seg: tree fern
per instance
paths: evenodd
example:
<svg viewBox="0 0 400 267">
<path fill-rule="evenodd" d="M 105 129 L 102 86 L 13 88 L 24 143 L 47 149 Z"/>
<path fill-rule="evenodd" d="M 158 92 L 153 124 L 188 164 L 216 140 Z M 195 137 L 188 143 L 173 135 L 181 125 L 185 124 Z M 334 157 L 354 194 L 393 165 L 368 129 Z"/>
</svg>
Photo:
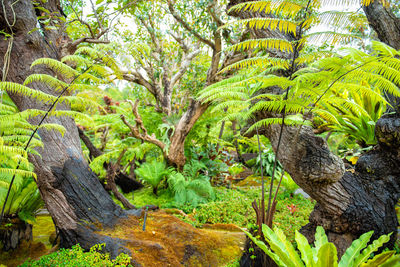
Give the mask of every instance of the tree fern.
<svg viewBox="0 0 400 267">
<path fill-rule="evenodd" d="M 10 82 L 0 82 L 0 90 L 6 91 L 10 93 L 23 95 L 51 105 L 51 109 L 47 111 L 41 110 L 26 110 L 19 112 L 13 107 L 1 103 L 0 110 L 0 155 L 6 159 L 0 164 L 1 198 L 3 202 L 7 201 L 7 206 L 3 204 L 3 208 L 8 208 L 8 212 L 15 212 L 21 207 L 27 205 L 17 203 L 24 203 L 27 198 L 23 194 L 30 194 L 33 188 L 31 183 L 24 183 L 36 175 L 32 172 L 32 168 L 27 159 L 27 153 L 39 154 L 34 149 L 42 145 L 39 136 L 36 132 L 38 129 L 42 130 L 56 130 L 62 133 L 66 130 L 61 125 L 51 124 L 43 124 L 38 127 L 29 124 L 27 120 L 40 115 L 43 119 L 47 116 L 71 116 L 75 118 L 82 118 L 89 121 L 89 117 L 81 113 L 65 109 L 64 103 L 66 103 L 74 108 L 84 109 L 87 105 L 91 103 L 98 107 L 98 104 L 78 96 L 61 96 L 56 97 L 25 86 L 35 82 L 42 83 L 54 88 L 57 91 L 73 93 L 77 90 L 82 90 L 88 82 L 88 78 L 103 74 L 98 71 L 101 68 L 94 68 L 92 76 L 86 76 L 84 81 L 80 75 L 79 66 L 75 69 L 57 60 L 46 58 L 36 60 L 32 63 L 32 67 L 39 65 L 45 65 L 56 73 L 65 80 L 74 82 L 79 80 L 84 83 L 80 86 L 76 84 L 72 87 L 64 81 L 52 76 L 41 74 L 34 74 L 29 76 L 23 85 Z M 91 66 L 82 72 L 87 73 Z M 61 105 L 61 109 L 52 109 L 59 107 Z M 23 217 L 29 216 L 27 212 Z M 11 215 L 6 213 L 6 217 Z M 35 193 L 37 197 L 40 194 Z M 24 185 L 27 187 L 20 187 Z"/>
<path fill-rule="evenodd" d="M 213 189 L 211 185 L 208 177 L 201 173 L 201 170 L 207 167 L 199 161 L 192 160 L 185 165 L 183 173 L 176 172 L 172 172 L 168 177 L 168 182 L 169 188 L 172 192 L 174 196 L 175 202 L 179 205 L 189 204 L 195 207 L 200 204 L 206 202 L 211 199 L 215 197 Z"/>
<path fill-rule="evenodd" d="M 138 168 L 135 170 L 135 174 L 142 180 L 149 184 L 153 188 L 153 192 L 157 195 L 157 191 L 160 184 L 163 179 L 168 177 L 172 171 L 172 168 L 166 168 L 165 163 L 156 161 L 151 161 L 153 162 L 148 162 L 144 163 Z"/>
</svg>

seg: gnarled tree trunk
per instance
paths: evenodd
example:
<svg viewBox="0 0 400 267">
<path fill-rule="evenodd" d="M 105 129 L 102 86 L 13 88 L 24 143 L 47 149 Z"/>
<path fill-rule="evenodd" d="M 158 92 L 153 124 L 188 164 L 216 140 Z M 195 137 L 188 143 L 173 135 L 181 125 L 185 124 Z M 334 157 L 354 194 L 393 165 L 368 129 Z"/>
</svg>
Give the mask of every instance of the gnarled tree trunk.
<svg viewBox="0 0 400 267">
<path fill-rule="evenodd" d="M 289 127 L 284 127 L 282 138 L 282 149 L 278 152 L 277 157 L 296 183 L 317 202 L 314 211 L 310 214 L 309 223 L 300 230 L 312 243 L 316 226 L 320 225 L 324 227 L 329 239 L 337 246 L 340 256 L 354 240 L 364 233 L 374 229 L 374 239 L 383 234 L 397 231 L 397 219 L 394 207 L 400 195 L 400 159 L 397 154 L 400 147 L 398 139 L 389 146 L 380 142 L 396 135 L 395 134 L 400 128 L 393 126 L 400 122 L 399 118 L 395 117 L 391 118 L 381 118 L 375 127 L 379 137 L 380 143 L 371 151 L 359 158 L 354 170 L 345 170 L 342 160 L 330 152 L 324 139 L 314 135 L 311 128 L 305 127 L 299 128 Z M 274 149 L 276 149 L 281 128 L 278 124 L 268 127 L 265 133 L 270 140 Z M 390 237 L 392 246 L 396 238 L 395 234 Z"/>
<path fill-rule="evenodd" d="M 117 205 L 112 200 L 101 185 L 97 177 L 90 169 L 83 157 L 77 128 L 73 119 L 65 117 L 52 117 L 45 120 L 49 123 L 57 123 L 63 125 L 66 130 L 64 136 L 54 131 L 39 130 L 39 134 L 45 147 L 38 149 L 41 156 L 30 156 L 30 160 L 34 164 L 37 175 L 37 183 L 42 197 L 60 233 L 62 247 L 68 247 L 79 242 L 85 249 L 97 243 L 107 243 L 106 249 L 114 256 L 123 251 L 128 252 L 121 245 L 120 241 L 94 233 L 94 225 L 102 227 L 111 227 L 117 222 L 118 218 L 126 216 L 123 210 Z M 37 25 L 38 21 L 33 2 L 29 0 L 22 0 L 18 1 L 4 0 L 4 8 L 0 9 L 0 27 L 13 36 L 11 41 L 12 45 L 9 68 L 7 77 L 1 77 L 6 80 L 22 84 L 27 76 L 34 72 L 30 69 L 31 63 L 38 58 L 47 57 L 57 58 L 60 54 L 62 35 L 46 29 L 32 31 Z M 47 110 L 48 106 L 30 98 L 15 94 L 9 94 L 20 110 L 33 109 Z M 51 0 L 45 3 L 45 8 L 61 16 L 59 8 L 61 4 L 56 0 Z M 3 56 L 10 44 L 8 40 L 4 40 L 2 35 L 0 42 L 0 66 L 4 65 Z M 38 90 L 54 95 L 57 93 L 52 89 L 36 82 L 32 87 Z M 16 24 L 12 25 L 14 13 Z M 31 122 L 38 123 L 38 117 Z"/>
<path fill-rule="evenodd" d="M 400 159 L 399 155 L 400 145 L 399 137 L 400 127 L 400 116 L 397 111 L 396 115 L 383 117 L 377 122 L 375 131 L 379 144 L 371 151 L 361 156 L 356 164 L 355 169 L 345 170 L 342 160 L 330 152 L 324 139 L 315 136 L 311 128 L 304 126 L 300 128 L 285 126 L 283 131 L 280 150 L 277 155 L 285 170 L 289 172 L 295 182 L 317 202 L 314 210 L 311 214 L 307 225 L 302 228 L 302 233 L 306 235 L 310 242 L 313 241 L 316 226 L 321 225 L 326 231 L 330 241 L 334 242 L 341 256 L 354 239 L 367 231 L 374 230 L 374 238 L 393 232 L 397 232 L 398 223 L 394 207 L 400 196 Z M 371 26 L 377 33 L 380 40 L 398 49 L 400 48 L 400 21 L 389 8 L 383 6 L 381 2 L 377 0 L 364 9 Z M 272 146 L 276 152 L 281 129 L 281 125 L 271 125 L 263 133 L 270 139 Z M 255 36 L 274 36 L 275 32 L 256 32 Z M 230 0 L 229 7 L 242 2 L 246 2 L 249 0 Z M 271 114 L 257 114 L 257 120 L 261 120 Z M 393 245 L 397 234 L 393 234 L 388 245 Z M 246 13 L 233 14 L 242 18 L 246 18 Z M 399 101 L 390 101 L 396 105 Z"/>
<path fill-rule="evenodd" d="M 182 170 L 185 163 L 186 159 L 184 152 L 184 148 L 185 140 L 190 131 L 196 122 L 200 117 L 204 113 L 208 107 L 208 104 L 203 104 L 193 99 L 189 105 L 188 109 L 181 118 L 176 126 L 174 134 L 172 135 L 168 153 L 167 156 L 167 161 L 169 165 L 175 166 Z"/>
</svg>

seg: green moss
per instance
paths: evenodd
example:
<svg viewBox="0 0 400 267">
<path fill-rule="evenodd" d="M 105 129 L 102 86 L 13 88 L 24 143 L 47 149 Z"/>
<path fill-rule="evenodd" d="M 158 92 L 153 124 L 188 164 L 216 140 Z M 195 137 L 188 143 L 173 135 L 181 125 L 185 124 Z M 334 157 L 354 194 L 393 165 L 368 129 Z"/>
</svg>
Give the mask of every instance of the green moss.
<svg viewBox="0 0 400 267">
<path fill-rule="evenodd" d="M 227 189 L 222 187 L 216 189 L 216 201 L 201 205 L 192 212 L 189 217 L 184 217 L 184 220 L 196 226 L 200 226 L 206 223 L 212 224 L 221 223 L 229 223 L 238 225 L 240 227 L 248 227 L 255 224 L 255 213 L 251 205 L 253 201 L 261 198 L 261 191 L 259 188 L 235 189 Z M 274 224 L 278 226 L 287 233 L 289 240 L 294 241 L 294 232 L 304 225 L 308 223 L 308 218 L 313 208 L 315 203 L 298 195 L 293 195 L 286 193 L 282 193 L 277 197 L 278 202 L 274 219 Z M 265 198 L 268 199 L 267 193 Z"/>
<path fill-rule="evenodd" d="M 152 188 L 148 187 L 145 187 L 141 189 L 128 194 L 124 194 L 127 199 L 134 205 L 138 207 L 141 207 L 147 205 L 155 205 L 160 207 L 161 208 L 171 207 L 171 203 L 173 202 L 173 197 L 167 190 L 163 189 L 159 190 L 158 192 L 158 196 L 156 196 L 153 192 Z M 117 203 L 122 207 L 123 207 L 121 203 L 116 199 L 114 197 L 114 201 Z"/>
<path fill-rule="evenodd" d="M 34 222 L 32 230 L 33 234 L 33 240 L 37 242 L 41 242 L 47 246 L 45 247 L 51 248 L 52 244 L 50 244 L 49 237 L 53 234 L 55 234 L 55 227 L 52 219 L 51 216 L 47 215 L 40 215 L 42 216 L 37 216 L 36 219 L 35 224 Z"/>
<path fill-rule="evenodd" d="M 70 249 L 61 249 L 56 252 L 42 257 L 37 261 L 28 261 L 21 265 L 22 267 L 35 266 L 61 266 L 70 267 L 75 266 L 86 267 L 99 266 L 97 267 L 110 266 L 127 266 L 130 262 L 130 257 L 125 254 L 121 254 L 114 260 L 110 260 L 109 255 L 100 252 L 105 245 L 106 244 L 99 244 L 92 247 L 89 252 L 84 252 L 78 243 Z"/>
</svg>

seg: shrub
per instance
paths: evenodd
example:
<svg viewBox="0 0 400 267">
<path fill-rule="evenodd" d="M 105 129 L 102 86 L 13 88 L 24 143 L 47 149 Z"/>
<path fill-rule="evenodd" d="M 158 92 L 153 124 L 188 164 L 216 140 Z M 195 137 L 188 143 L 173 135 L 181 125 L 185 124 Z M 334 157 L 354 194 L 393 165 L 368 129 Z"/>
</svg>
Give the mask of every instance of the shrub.
<svg viewBox="0 0 400 267">
<path fill-rule="evenodd" d="M 173 172 L 169 175 L 168 180 L 169 189 L 170 189 L 174 196 L 174 200 L 178 206 L 187 205 L 191 206 L 196 207 L 201 203 L 206 203 L 210 199 L 214 199 L 214 191 L 211 185 L 208 177 L 201 172 L 206 166 L 198 161 L 189 161 L 184 167 L 183 174 L 178 172 Z"/>
<path fill-rule="evenodd" d="M 157 196 L 157 192 L 162 180 L 167 177 L 171 173 L 173 169 L 171 168 L 166 168 L 165 164 L 162 162 L 154 161 L 150 161 L 152 162 L 147 162 L 142 164 L 139 168 L 135 170 L 135 174 L 142 180 L 149 184 L 153 189 L 153 193 Z"/>
<path fill-rule="evenodd" d="M 130 266 L 130 256 L 122 253 L 115 260 L 111 260 L 108 254 L 101 253 L 101 250 L 104 248 L 105 244 L 98 244 L 92 247 L 89 252 L 85 252 L 78 244 L 74 246 L 70 249 L 61 249 L 58 251 L 42 257 L 37 261 L 28 261 L 21 265 L 22 267 L 35 266 L 47 266 L 70 267 L 88 267 L 123 266 Z"/>
</svg>

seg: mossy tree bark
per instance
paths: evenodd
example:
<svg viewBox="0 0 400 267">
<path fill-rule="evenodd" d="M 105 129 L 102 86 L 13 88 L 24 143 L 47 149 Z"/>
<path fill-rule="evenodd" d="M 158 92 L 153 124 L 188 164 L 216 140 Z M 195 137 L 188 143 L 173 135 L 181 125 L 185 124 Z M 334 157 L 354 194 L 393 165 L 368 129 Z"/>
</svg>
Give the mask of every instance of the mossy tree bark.
<svg viewBox="0 0 400 267">
<path fill-rule="evenodd" d="M 45 122 L 61 124 L 67 131 L 62 137 L 58 132 L 41 130 L 38 132 L 45 147 L 38 149 L 41 156 L 30 156 L 30 160 L 34 164 L 37 175 L 37 184 L 46 206 L 60 232 L 61 247 L 68 247 L 79 242 L 83 248 L 88 248 L 97 243 L 107 243 L 106 249 L 114 256 L 123 251 L 127 252 L 120 241 L 93 233 L 97 228 L 113 226 L 120 217 L 126 216 L 125 212 L 117 205 L 113 201 L 101 185 L 97 177 L 90 169 L 83 156 L 77 128 L 73 119 L 65 117 L 50 117 Z M 7 77 L 1 77 L 5 80 L 22 84 L 27 76 L 35 72 L 29 68 L 31 63 L 38 58 L 47 57 L 60 59 L 63 49 L 68 46 L 69 42 L 62 30 L 47 30 L 42 26 L 41 30 L 32 31 L 38 24 L 37 12 L 32 1 L 28 0 L 13 1 L 4 0 L 4 8 L 0 8 L 0 28 L 11 34 L 13 38 L 6 40 L 2 35 L 0 41 L 0 65 L 4 66 L 3 56 L 12 43 L 10 62 Z M 48 105 L 39 102 L 28 97 L 15 94 L 9 94 L 20 110 L 33 109 L 47 110 Z M 42 5 L 56 16 L 62 16 L 59 0 L 51 0 Z M 56 95 L 54 90 L 42 84 L 36 83 L 31 86 L 37 90 Z M 32 123 L 37 123 L 39 119 L 32 119 Z M 48 70 L 41 69 L 41 73 Z M 65 106 L 60 108 L 69 109 Z M 15 16 L 15 23 L 12 23 Z"/>
</svg>

